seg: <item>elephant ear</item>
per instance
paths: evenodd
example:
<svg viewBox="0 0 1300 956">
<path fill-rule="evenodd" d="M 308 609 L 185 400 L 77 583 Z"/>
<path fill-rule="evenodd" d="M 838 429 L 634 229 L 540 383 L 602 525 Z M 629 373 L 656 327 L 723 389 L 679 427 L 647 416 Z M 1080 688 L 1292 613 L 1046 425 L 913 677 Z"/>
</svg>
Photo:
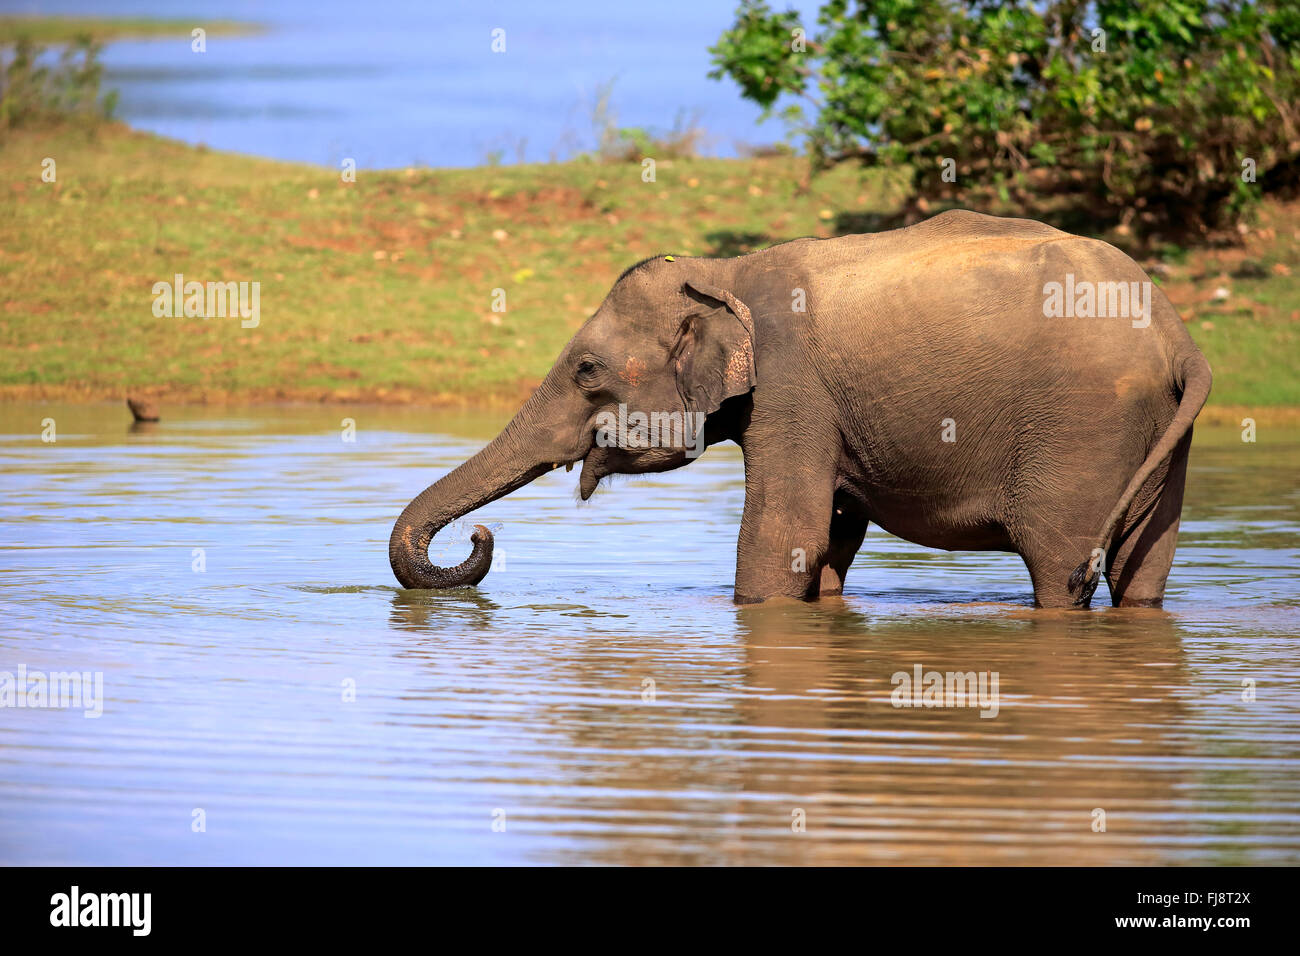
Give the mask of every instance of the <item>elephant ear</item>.
<svg viewBox="0 0 1300 956">
<path fill-rule="evenodd" d="M 682 289 L 692 306 L 681 324 L 673 351 L 678 391 L 688 411 L 712 414 L 727 398 L 748 393 L 756 385 L 752 315 L 747 306 L 729 291 L 698 282 L 688 280 Z"/>
</svg>

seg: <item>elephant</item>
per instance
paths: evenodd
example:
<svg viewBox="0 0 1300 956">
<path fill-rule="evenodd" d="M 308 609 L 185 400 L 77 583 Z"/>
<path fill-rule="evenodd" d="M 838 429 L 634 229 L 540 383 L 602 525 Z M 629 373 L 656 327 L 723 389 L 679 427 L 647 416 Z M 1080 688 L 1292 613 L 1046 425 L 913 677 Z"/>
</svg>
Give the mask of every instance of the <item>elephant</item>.
<svg viewBox="0 0 1300 956">
<path fill-rule="evenodd" d="M 494 540 L 485 526 L 475 526 L 470 557 L 454 568 L 435 567 L 426 554 L 432 537 L 449 524 L 560 466 L 581 463 L 579 493 L 585 502 L 606 475 L 661 472 L 686 465 L 706 446 L 730 439 L 743 450 L 745 498 L 737 545 L 734 600 L 741 605 L 782 597 L 806 601 L 839 594 L 869 523 L 926 548 L 1015 552 L 1027 567 L 1037 607 L 1086 609 L 1103 575 L 1115 606 L 1160 606 L 1175 550 L 1193 422 L 1210 392 L 1211 370 L 1171 303 L 1129 256 L 1103 241 L 1072 235 L 1040 222 L 952 210 L 906 228 L 870 234 L 796 239 L 731 259 L 657 255 L 626 269 L 517 414 L 486 447 L 415 497 L 397 519 L 390 538 L 390 566 L 404 588 L 443 588 L 479 584 L 490 567 Z M 645 424 L 682 422 L 656 437 Z"/>
</svg>

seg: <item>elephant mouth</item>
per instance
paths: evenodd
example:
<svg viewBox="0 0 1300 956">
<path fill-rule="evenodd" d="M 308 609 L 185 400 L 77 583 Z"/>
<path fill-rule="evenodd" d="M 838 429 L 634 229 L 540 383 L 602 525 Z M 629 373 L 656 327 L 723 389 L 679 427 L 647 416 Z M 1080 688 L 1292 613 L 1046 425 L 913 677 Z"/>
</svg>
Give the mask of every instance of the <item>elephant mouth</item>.
<svg viewBox="0 0 1300 956">
<path fill-rule="evenodd" d="M 578 488 L 581 500 L 587 501 L 594 492 L 600 480 L 613 471 L 608 460 L 607 449 L 601 447 L 596 443 L 594 432 L 591 441 L 585 452 L 570 460 L 551 463 L 551 470 L 558 469 L 562 463 L 566 472 L 571 472 L 576 464 L 582 463 Z"/>
<path fill-rule="evenodd" d="M 687 462 L 679 449 L 650 449 L 646 452 L 631 453 L 617 446 L 603 446 L 594 441 L 587 453 L 581 458 L 582 466 L 578 487 L 580 499 L 586 502 L 592 496 L 603 478 L 616 474 L 636 475 L 672 470 Z M 571 469 L 576 462 L 567 463 L 567 469 Z"/>
</svg>

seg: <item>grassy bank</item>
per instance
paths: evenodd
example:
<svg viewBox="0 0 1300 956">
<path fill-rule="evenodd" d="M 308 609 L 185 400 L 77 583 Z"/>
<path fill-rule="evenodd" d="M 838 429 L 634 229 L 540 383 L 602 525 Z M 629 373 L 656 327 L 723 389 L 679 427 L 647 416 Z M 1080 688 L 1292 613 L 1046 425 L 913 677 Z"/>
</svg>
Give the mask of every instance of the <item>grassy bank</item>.
<svg viewBox="0 0 1300 956">
<path fill-rule="evenodd" d="M 120 398 L 128 390 L 184 401 L 310 400 L 516 403 L 545 374 L 563 343 L 592 312 L 623 267 L 656 252 L 731 256 L 781 239 L 861 230 L 895 209 L 897 195 L 888 182 L 844 167 L 798 188 L 807 171 L 797 157 L 659 162 L 656 183 L 642 182 L 640 164 L 571 163 L 453 170 L 358 170 L 355 183 L 344 183 L 336 170 L 278 163 L 198 149 L 109 125 L 94 133 L 65 129 L 14 132 L 0 147 L 0 397 Z M 1271 205 L 1242 249 L 1171 251 L 1155 270 L 1216 369 L 1214 402 L 1228 418 L 1245 409 L 1300 407 L 1294 368 L 1300 349 L 1300 208 Z M 239 319 L 154 317 L 152 286 L 178 273 L 190 281 L 260 281 L 260 325 L 242 329 Z M 45 156 L 57 162 L 57 182 L 40 180 Z M 496 289 L 506 290 L 506 312 L 491 309 Z"/>
<path fill-rule="evenodd" d="M 208 35 L 245 35 L 258 32 L 260 28 L 254 24 L 228 20 L 125 18 L 100 18 L 28 16 L 2 16 L 0 20 L 0 44 L 10 43 L 24 37 L 38 44 L 58 44 L 72 42 L 85 35 L 100 41 L 165 37 L 189 36 L 194 28 L 202 27 Z"/>
</svg>

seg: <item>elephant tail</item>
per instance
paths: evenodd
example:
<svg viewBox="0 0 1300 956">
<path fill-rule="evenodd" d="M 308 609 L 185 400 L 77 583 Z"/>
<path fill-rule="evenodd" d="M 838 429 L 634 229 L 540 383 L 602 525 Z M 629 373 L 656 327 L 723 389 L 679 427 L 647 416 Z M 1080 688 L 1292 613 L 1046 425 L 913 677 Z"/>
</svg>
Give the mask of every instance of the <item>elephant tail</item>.
<svg viewBox="0 0 1300 956">
<path fill-rule="evenodd" d="M 1107 555 L 1117 528 L 1143 486 L 1151 476 L 1171 455 L 1179 443 L 1191 429 L 1195 418 L 1203 406 L 1210 392 L 1212 381 L 1211 368 L 1201 352 L 1194 349 L 1180 361 L 1176 375 L 1176 383 L 1181 393 L 1178 409 L 1174 417 L 1130 481 L 1105 522 L 1092 554 L 1072 572 L 1068 584 L 1076 607 L 1086 607 L 1099 583 L 1102 570 L 1101 556 Z"/>
</svg>

